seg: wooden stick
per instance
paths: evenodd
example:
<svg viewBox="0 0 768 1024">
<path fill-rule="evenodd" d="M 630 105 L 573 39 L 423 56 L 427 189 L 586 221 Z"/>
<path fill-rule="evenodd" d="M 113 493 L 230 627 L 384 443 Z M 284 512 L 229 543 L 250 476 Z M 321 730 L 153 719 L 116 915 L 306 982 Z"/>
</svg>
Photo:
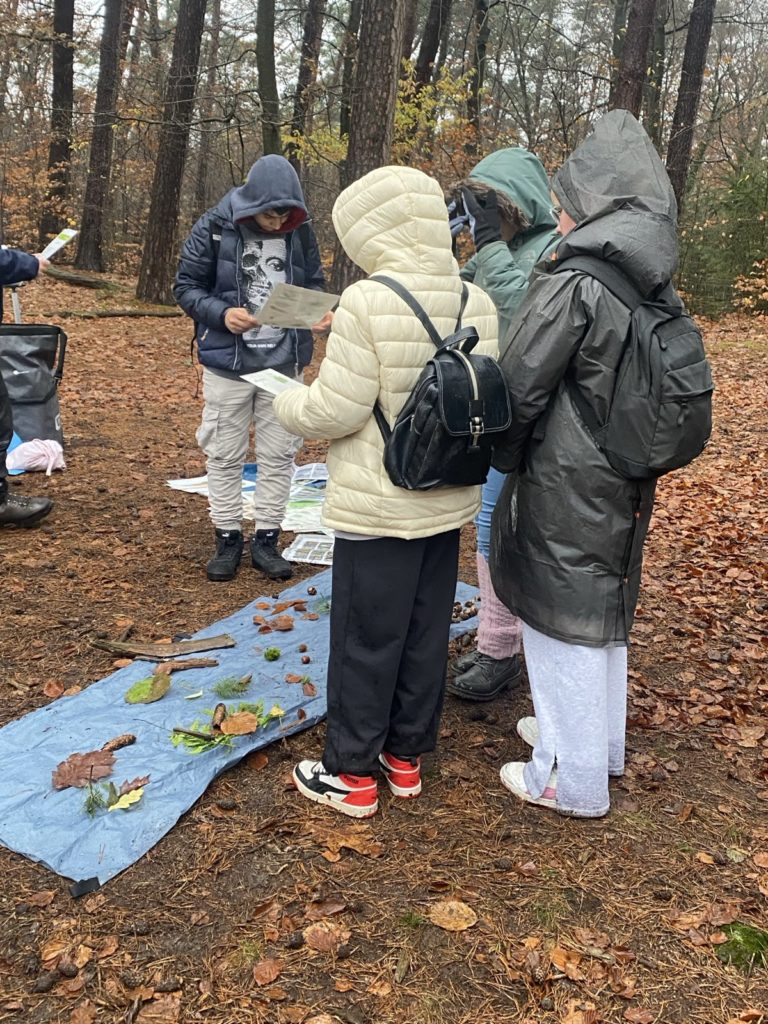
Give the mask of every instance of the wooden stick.
<svg viewBox="0 0 768 1024">
<path fill-rule="evenodd" d="M 114 653 L 160 660 L 183 655 L 236 646 L 236 642 L 228 633 L 215 636 L 193 640 L 186 640 L 173 643 L 156 643 L 124 642 L 95 639 L 90 641 L 91 646 Z"/>
</svg>

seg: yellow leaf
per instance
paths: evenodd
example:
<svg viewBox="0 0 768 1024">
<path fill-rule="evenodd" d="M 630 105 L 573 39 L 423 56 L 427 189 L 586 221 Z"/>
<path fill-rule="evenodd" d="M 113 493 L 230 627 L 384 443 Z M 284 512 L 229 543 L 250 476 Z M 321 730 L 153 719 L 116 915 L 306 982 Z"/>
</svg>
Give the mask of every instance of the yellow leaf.
<svg viewBox="0 0 768 1024">
<path fill-rule="evenodd" d="M 142 798 L 144 790 L 143 787 L 128 792 L 119 797 L 116 802 L 107 808 L 110 812 L 118 809 L 123 810 L 127 810 L 132 806 L 138 803 Z"/>
<path fill-rule="evenodd" d="M 432 923 L 445 930 L 454 931 L 463 931 L 473 926 L 478 921 L 477 914 L 469 906 L 460 901 L 444 901 L 433 904 L 427 912 L 427 916 Z"/>
</svg>

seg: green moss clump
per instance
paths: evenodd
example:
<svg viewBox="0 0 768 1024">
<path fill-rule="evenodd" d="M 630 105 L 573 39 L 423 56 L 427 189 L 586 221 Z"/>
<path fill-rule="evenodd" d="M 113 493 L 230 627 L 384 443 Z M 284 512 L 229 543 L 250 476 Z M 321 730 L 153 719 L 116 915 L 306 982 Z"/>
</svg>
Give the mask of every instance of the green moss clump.
<svg viewBox="0 0 768 1024">
<path fill-rule="evenodd" d="M 723 927 L 723 931 L 728 937 L 727 941 L 717 946 L 716 954 L 722 962 L 735 966 L 745 972 L 750 972 L 756 968 L 768 966 L 768 931 L 738 922 Z"/>
</svg>

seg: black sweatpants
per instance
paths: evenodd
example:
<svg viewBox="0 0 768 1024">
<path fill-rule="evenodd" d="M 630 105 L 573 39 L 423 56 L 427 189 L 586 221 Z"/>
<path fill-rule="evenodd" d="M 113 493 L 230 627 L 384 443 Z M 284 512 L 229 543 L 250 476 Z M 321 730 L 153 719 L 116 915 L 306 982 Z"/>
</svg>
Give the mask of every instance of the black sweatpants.
<svg viewBox="0 0 768 1024">
<path fill-rule="evenodd" d="M 377 769 L 379 753 L 383 750 L 403 758 L 420 755 L 435 748 L 444 695 L 448 641 L 458 568 L 459 530 L 454 530 L 427 538 L 412 540 L 386 538 L 364 541 L 337 539 L 334 546 L 329 665 L 327 739 L 322 763 L 329 773 L 369 774 Z"/>
</svg>

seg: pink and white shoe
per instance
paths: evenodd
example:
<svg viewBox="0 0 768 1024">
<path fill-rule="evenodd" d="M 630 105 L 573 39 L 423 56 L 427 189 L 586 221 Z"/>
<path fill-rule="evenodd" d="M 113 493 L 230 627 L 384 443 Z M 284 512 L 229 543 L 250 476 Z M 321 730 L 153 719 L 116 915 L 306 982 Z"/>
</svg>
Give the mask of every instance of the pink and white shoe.
<svg viewBox="0 0 768 1024">
<path fill-rule="evenodd" d="M 416 797 L 421 793 L 422 787 L 420 772 L 420 758 L 400 759 L 384 751 L 379 757 L 379 762 L 389 789 L 394 796 L 401 798 L 411 798 Z"/>
<path fill-rule="evenodd" d="M 293 780 L 299 792 L 308 799 L 318 803 L 327 805 L 348 816 L 359 818 L 366 818 L 375 815 L 378 809 L 378 789 L 375 777 L 343 773 L 333 775 L 326 771 L 321 761 L 304 760 L 297 764 L 293 772 Z"/>
<path fill-rule="evenodd" d="M 525 783 L 524 774 L 525 762 L 510 762 L 503 765 L 500 771 L 501 782 L 510 792 L 526 802 L 557 811 L 556 797 L 557 774 L 554 770 L 550 776 L 547 786 L 538 798 L 533 797 L 528 791 Z"/>
</svg>

